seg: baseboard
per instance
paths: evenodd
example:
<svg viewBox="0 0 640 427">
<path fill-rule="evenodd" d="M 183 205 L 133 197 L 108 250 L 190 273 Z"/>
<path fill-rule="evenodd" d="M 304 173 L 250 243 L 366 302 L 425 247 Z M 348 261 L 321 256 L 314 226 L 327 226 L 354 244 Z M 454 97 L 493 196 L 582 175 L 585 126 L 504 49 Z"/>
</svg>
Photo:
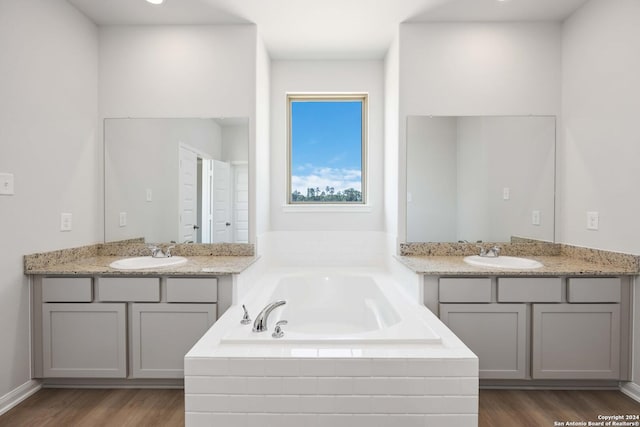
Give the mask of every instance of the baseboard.
<svg viewBox="0 0 640 427">
<path fill-rule="evenodd" d="M 40 381 L 34 380 L 30 380 L 12 391 L 0 397 L 0 415 L 5 413 L 32 395 L 36 392 L 41 389 L 41 385 Z"/>
<path fill-rule="evenodd" d="M 640 385 L 637 384 L 632 382 L 626 382 L 620 387 L 620 391 L 624 393 L 626 395 L 639 402 L 640 402 Z"/>
</svg>

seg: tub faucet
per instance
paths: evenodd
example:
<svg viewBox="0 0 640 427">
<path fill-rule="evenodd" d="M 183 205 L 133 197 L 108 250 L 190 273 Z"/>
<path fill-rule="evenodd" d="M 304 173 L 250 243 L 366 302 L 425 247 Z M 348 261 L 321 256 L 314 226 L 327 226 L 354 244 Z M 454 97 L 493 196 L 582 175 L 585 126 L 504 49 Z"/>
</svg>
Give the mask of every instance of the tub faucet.
<svg viewBox="0 0 640 427">
<path fill-rule="evenodd" d="M 276 308 L 287 303 L 283 300 L 279 300 L 271 303 L 264 307 L 261 312 L 257 315 L 253 325 L 253 332 L 263 332 L 268 330 L 267 323 L 268 317 L 271 312 Z"/>
</svg>

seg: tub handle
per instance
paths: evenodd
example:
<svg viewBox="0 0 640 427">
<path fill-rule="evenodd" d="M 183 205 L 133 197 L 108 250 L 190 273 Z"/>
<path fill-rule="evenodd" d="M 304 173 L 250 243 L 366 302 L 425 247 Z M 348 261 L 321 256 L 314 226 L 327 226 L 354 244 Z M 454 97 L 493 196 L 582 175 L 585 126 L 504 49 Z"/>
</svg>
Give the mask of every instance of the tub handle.
<svg viewBox="0 0 640 427">
<path fill-rule="evenodd" d="M 280 338 L 284 336 L 284 332 L 281 327 L 282 325 L 286 325 L 288 323 L 287 320 L 281 320 L 276 323 L 275 329 L 271 336 L 274 338 Z"/>
<path fill-rule="evenodd" d="M 242 320 L 240 322 L 241 324 L 246 325 L 251 323 L 251 319 L 247 310 L 244 304 L 242 306 L 244 313 Z"/>
</svg>

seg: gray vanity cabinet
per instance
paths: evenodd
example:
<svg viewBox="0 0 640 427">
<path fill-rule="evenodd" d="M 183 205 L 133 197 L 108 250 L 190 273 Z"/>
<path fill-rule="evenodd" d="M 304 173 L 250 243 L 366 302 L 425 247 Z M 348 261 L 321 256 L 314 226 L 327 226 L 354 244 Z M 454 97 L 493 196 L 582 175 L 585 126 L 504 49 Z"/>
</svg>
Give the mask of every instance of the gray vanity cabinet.
<svg viewBox="0 0 640 427">
<path fill-rule="evenodd" d="M 440 318 L 479 358 L 479 378 L 524 379 L 527 375 L 526 367 L 527 337 L 527 321 L 528 307 L 524 304 L 440 304 Z"/>
<path fill-rule="evenodd" d="M 209 304 L 133 303 L 131 307 L 131 338 L 132 378 L 183 378 L 184 356 L 188 351 L 209 328 L 216 320 L 216 304 Z"/>
<path fill-rule="evenodd" d="M 620 304 L 533 304 L 532 342 L 532 379 L 620 379 Z"/>
<path fill-rule="evenodd" d="M 37 277 L 33 282 L 33 370 L 35 378 L 78 378 L 183 379 L 183 360 L 186 353 L 217 319 L 218 279 L 211 277 L 99 277 Z"/>
<path fill-rule="evenodd" d="M 439 318 L 479 357 L 479 375 L 481 379 L 503 380 L 510 379 L 559 380 L 626 380 L 629 376 L 630 281 L 619 278 L 514 277 L 459 278 L 439 278 L 438 283 Z M 433 281 L 425 281 L 425 295 L 433 295 Z M 424 299 L 428 306 L 432 303 Z"/>
<path fill-rule="evenodd" d="M 44 377 L 66 377 L 125 378 L 127 374 L 126 356 L 127 352 L 126 339 L 126 304 L 57 303 L 44 303 L 42 307 L 42 355 Z"/>
</svg>

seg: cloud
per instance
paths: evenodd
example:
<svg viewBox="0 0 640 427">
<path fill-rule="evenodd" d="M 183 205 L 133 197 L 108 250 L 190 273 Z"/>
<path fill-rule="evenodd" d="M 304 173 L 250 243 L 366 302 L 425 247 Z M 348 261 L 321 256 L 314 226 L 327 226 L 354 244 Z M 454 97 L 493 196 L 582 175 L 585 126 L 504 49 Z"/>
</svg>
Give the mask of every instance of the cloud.
<svg viewBox="0 0 640 427">
<path fill-rule="evenodd" d="M 354 169 L 347 169 L 323 167 L 321 168 L 313 168 L 307 175 L 292 175 L 291 186 L 293 191 L 298 191 L 303 194 L 306 194 L 308 188 L 319 188 L 323 191 L 328 186 L 334 188 L 336 193 L 351 188 L 361 191 L 361 171 Z"/>
</svg>

